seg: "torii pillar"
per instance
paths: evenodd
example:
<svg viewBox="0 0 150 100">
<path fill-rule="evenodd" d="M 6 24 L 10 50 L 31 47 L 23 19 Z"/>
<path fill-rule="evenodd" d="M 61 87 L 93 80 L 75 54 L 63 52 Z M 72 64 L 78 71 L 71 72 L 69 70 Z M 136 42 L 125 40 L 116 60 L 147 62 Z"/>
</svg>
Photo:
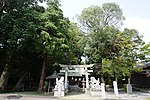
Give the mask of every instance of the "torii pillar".
<svg viewBox="0 0 150 100">
<path fill-rule="evenodd" d="M 86 83 L 86 89 L 89 89 L 89 80 L 88 75 L 88 71 L 87 67 L 85 67 L 85 71 Z"/>
<path fill-rule="evenodd" d="M 68 67 L 66 67 L 65 70 L 65 91 L 67 94 L 68 90 Z"/>
</svg>

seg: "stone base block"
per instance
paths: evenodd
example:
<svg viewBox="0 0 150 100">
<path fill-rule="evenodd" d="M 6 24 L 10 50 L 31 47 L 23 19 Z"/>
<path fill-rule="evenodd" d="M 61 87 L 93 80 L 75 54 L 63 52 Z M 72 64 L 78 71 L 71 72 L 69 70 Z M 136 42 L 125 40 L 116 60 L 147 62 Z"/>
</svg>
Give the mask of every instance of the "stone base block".
<svg viewBox="0 0 150 100">
<path fill-rule="evenodd" d="M 101 96 L 101 92 L 99 91 L 91 91 L 91 96 Z"/>
<path fill-rule="evenodd" d="M 61 96 L 61 97 L 65 95 L 65 92 L 63 91 L 62 90 L 60 94 L 58 91 L 55 91 L 54 93 L 54 97 L 58 97 Z"/>
</svg>

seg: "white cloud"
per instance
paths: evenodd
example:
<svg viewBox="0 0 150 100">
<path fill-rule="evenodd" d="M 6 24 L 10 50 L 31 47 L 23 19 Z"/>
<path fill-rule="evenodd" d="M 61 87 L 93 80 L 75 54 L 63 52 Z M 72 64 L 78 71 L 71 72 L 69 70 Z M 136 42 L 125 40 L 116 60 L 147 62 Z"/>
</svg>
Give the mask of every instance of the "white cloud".
<svg viewBox="0 0 150 100">
<path fill-rule="evenodd" d="M 128 17 L 130 18 L 126 18 L 126 20 L 124 22 L 123 28 L 135 29 L 139 31 L 139 33 L 143 35 L 144 37 L 143 38 L 145 42 L 150 42 L 150 38 L 149 40 L 150 34 L 150 19 L 141 19 L 137 17 Z"/>
</svg>

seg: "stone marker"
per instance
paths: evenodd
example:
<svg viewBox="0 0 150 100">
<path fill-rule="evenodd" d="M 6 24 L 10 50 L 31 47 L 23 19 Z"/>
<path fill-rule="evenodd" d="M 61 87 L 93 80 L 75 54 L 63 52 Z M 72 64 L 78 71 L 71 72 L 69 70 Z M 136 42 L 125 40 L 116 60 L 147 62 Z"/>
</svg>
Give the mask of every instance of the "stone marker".
<svg viewBox="0 0 150 100">
<path fill-rule="evenodd" d="M 103 83 L 101 83 L 102 96 L 103 100 L 104 99 L 106 98 L 105 91 L 105 84 Z"/>
<path fill-rule="evenodd" d="M 132 92 L 132 88 L 131 84 L 127 84 L 127 94 L 132 94 L 133 90 Z"/>
<path fill-rule="evenodd" d="M 128 78 L 127 90 L 127 94 L 132 94 L 133 90 L 132 92 L 132 87 L 130 83 L 130 78 Z"/>
<path fill-rule="evenodd" d="M 115 95 L 118 96 L 118 91 L 117 82 L 115 81 L 113 81 L 114 91 Z"/>
</svg>

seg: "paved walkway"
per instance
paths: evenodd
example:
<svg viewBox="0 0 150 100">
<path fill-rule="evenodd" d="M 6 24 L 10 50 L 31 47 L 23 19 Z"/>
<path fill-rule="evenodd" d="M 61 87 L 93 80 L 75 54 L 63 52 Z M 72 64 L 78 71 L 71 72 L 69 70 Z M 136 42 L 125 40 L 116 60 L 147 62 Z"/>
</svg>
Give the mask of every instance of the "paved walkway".
<svg viewBox="0 0 150 100">
<path fill-rule="evenodd" d="M 118 97 L 117 97 L 113 94 L 115 93 L 109 92 L 106 93 L 106 98 L 104 99 L 100 97 L 93 97 L 87 94 L 73 94 L 67 95 L 59 99 L 61 100 L 150 100 L 150 93 L 136 92 L 132 93 L 134 94 L 128 95 L 125 93 L 120 93 Z M 30 95 L 14 94 L 0 94 L 0 100 L 58 100 L 58 98 L 56 98 L 52 96 L 42 96 Z"/>
<path fill-rule="evenodd" d="M 106 96 L 105 98 L 99 97 L 93 97 L 89 95 L 85 94 L 71 95 L 66 96 L 61 98 L 63 100 L 150 100 L 150 93 L 136 92 L 132 93 L 134 94 L 129 95 L 125 93 L 120 93 L 119 96 L 115 96 L 113 92 L 108 92 L 107 91 Z"/>
</svg>

